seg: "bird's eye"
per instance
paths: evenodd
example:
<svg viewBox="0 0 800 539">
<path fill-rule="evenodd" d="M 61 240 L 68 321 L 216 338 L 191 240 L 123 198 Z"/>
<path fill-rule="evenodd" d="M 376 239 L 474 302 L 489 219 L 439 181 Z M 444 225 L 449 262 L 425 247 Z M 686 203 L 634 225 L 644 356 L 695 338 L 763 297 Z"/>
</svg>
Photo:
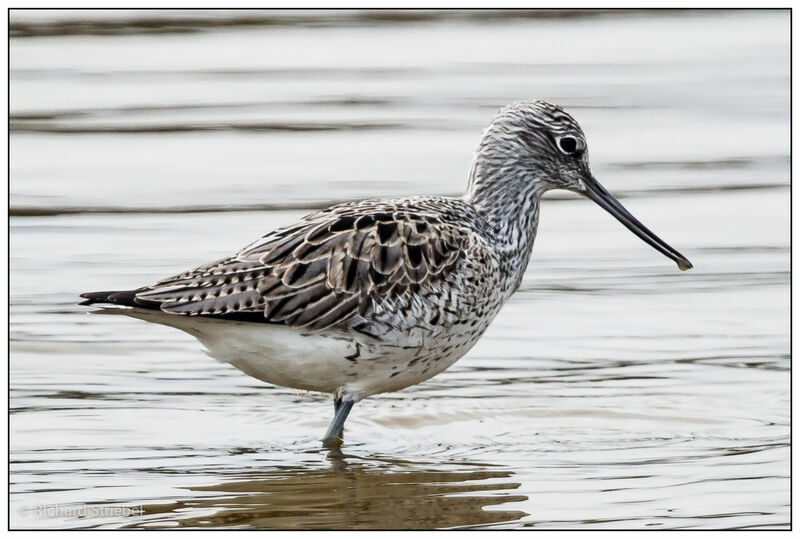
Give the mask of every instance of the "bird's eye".
<svg viewBox="0 0 800 539">
<path fill-rule="evenodd" d="M 575 154 L 578 149 L 578 142 L 576 138 L 571 136 L 564 136 L 558 139 L 558 145 L 561 151 L 566 154 L 570 155 Z"/>
</svg>

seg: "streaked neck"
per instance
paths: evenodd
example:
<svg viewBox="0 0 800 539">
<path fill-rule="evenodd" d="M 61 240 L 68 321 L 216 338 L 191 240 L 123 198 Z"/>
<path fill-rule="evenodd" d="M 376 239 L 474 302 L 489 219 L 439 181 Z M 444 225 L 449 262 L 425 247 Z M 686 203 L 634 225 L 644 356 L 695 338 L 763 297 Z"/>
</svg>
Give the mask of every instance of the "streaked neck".
<svg viewBox="0 0 800 539">
<path fill-rule="evenodd" d="M 537 181 L 531 171 L 513 163 L 505 166 L 498 166 L 476 159 L 471 172 L 465 200 L 472 204 L 476 211 L 482 215 L 487 225 L 487 230 L 496 248 L 504 257 L 516 289 L 529 262 L 538 224 L 540 198 L 545 191 L 544 182 Z"/>
</svg>

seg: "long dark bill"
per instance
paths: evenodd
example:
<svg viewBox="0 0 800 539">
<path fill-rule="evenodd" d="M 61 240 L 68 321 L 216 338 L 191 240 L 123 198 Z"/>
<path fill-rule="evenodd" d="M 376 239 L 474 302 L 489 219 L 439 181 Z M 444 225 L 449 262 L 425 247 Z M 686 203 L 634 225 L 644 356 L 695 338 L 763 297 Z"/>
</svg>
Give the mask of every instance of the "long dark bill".
<svg viewBox="0 0 800 539">
<path fill-rule="evenodd" d="M 634 217 L 601 185 L 592 177 L 585 182 L 588 189 L 583 193 L 611 214 L 626 227 L 647 243 L 663 254 L 676 262 L 680 270 L 687 270 L 693 267 L 689 260 L 658 237 Z"/>
</svg>

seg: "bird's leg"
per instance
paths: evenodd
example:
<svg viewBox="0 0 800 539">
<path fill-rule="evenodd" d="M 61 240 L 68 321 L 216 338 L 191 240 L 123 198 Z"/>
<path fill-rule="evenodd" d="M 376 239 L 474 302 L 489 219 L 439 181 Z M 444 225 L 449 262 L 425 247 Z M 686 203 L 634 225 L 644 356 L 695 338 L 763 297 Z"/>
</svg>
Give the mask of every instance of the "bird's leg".
<svg viewBox="0 0 800 539">
<path fill-rule="evenodd" d="M 355 395 L 336 396 L 334 400 L 335 415 L 325 435 L 322 440 L 324 446 L 329 448 L 333 447 L 337 447 L 341 445 L 343 437 L 343 427 L 349 413 L 355 402 Z"/>
</svg>

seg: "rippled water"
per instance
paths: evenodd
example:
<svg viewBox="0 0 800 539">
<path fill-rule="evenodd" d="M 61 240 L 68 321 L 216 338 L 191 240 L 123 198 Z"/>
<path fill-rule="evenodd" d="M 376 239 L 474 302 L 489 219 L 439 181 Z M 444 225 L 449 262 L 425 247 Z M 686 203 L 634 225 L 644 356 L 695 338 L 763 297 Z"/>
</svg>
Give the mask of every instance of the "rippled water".
<svg viewBox="0 0 800 539">
<path fill-rule="evenodd" d="M 789 17 L 787 11 L 597 13 L 124 12 L 14 12 L 11 17 L 11 526 L 17 528 L 147 527 L 326 528 L 786 528 L 789 522 Z M 333 412 L 327 396 L 267 386 L 205 356 L 197 342 L 180 332 L 123 317 L 91 315 L 75 301 L 81 291 L 133 287 L 230 253 L 269 230 L 334 201 L 376 196 L 460 192 L 482 128 L 501 104 L 536 96 L 562 104 L 577 117 L 588 135 L 594 172 L 646 224 L 691 259 L 696 269 L 683 274 L 590 202 L 556 193 L 545 201 L 533 260 L 522 286 L 475 348 L 451 369 L 419 386 L 365 400 L 350 415 L 343 456 L 327 455 L 318 442 Z"/>
</svg>

